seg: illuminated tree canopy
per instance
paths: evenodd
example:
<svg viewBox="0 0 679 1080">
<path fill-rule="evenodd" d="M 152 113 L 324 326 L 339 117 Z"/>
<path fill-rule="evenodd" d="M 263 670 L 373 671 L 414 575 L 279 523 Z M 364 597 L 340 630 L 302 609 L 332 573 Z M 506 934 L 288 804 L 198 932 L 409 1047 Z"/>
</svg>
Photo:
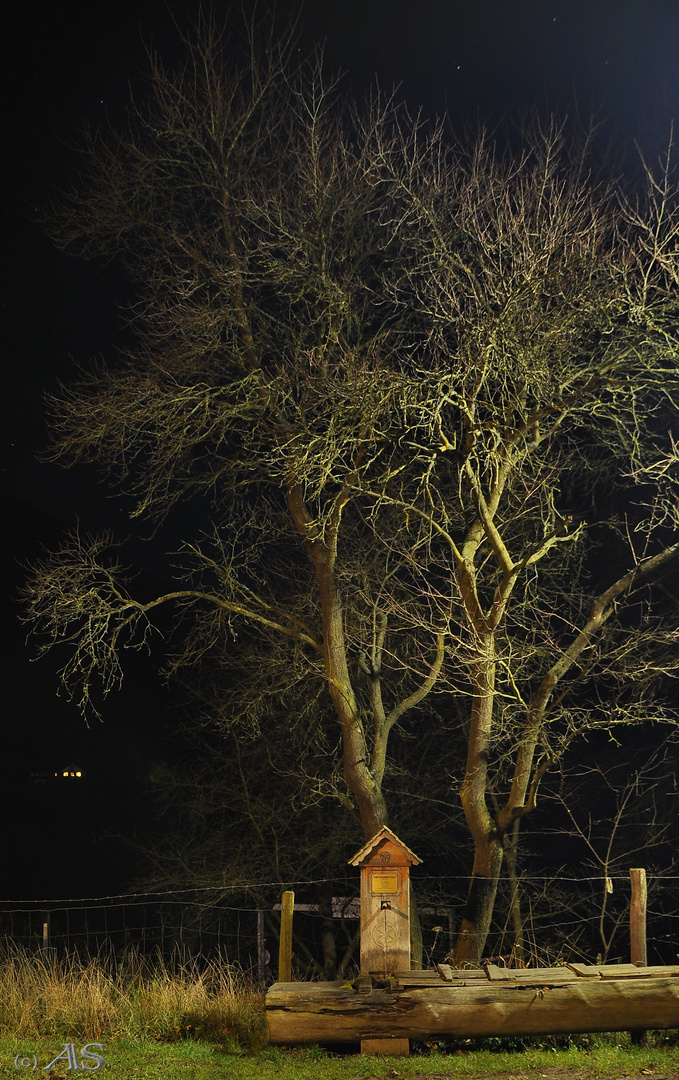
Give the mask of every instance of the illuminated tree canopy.
<svg viewBox="0 0 679 1080">
<path fill-rule="evenodd" d="M 96 463 L 135 500 L 135 517 L 156 522 L 192 499 L 210 507 L 211 528 L 186 538 L 175 588 L 150 600 L 136 599 L 106 540 L 74 537 L 36 566 L 27 590 L 30 617 L 51 645 L 68 644 L 62 680 L 87 712 L 96 680 L 109 691 L 121 680 L 121 649 L 143 645 L 158 606 L 174 606 L 186 630 L 172 664 L 177 668 L 230 657 L 246 624 L 249 673 L 215 708 L 215 722 L 253 724 L 272 703 L 297 702 L 289 727 L 334 720 L 343 760 L 333 791 L 354 808 L 368 839 L 386 822 L 390 734 L 398 724 L 417 736 L 430 710 L 446 715 L 468 750 L 442 796 L 460 800 L 476 850 L 468 902 L 455 958 L 460 962 L 481 956 L 505 847 L 522 816 L 533 808 L 541 778 L 575 738 L 596 727 L 675 719 L 665 682 L 677 671 L 677 605 L 671 582 L 677 526 L 677 452 L 671 435 L 679 389 L 676 286 L 679 215 L 670 148 L 633 195 L 594 168 L 593 140 L 552 119 L 530 121 L 508 137 L 481 132 L 459 143 L 379 93 L 360 108 L 324 77 L 320 57 L 298 63 L 288 41 L 228 50 L 212 25 L 202 25 L 178 72 L 154 60 L 149 99 L 131 110 L 127 129 L 88 139 L 81 176 L 48 217 L 56 241 L 69 253 L 120 260 L 136 286 L 129 324 L 137 344 L 115 364 L 93 368 L 52 400 L 55 458 Z"/>
</svg>

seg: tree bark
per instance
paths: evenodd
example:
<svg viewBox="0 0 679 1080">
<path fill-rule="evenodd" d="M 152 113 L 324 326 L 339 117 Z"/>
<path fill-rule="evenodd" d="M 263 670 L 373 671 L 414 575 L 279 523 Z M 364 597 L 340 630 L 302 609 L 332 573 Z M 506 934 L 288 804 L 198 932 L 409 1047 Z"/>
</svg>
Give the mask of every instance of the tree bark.
<svg viewBox="0 0 679 1080">
<path fill-rule="evenodd" d="M 475 858 L 464 912 L 453 955 L 454 966 L 472 965 L 477 967 L 484 950 L 492 918 L 502 862 L 503 854 L 502 844 L 497 836 L 489 834 L 485 843 L 475 840 Z"/>
<path fill-rule="evenodd" d="M 495 685 L 495 646 L 493 633 L 479 634 L 477 639 L 478 657 L 474 673 L 474 698 L 472 704 L 467 762 L 460 796 L 465 815 L 474 843 L 474 861 L 465 910 L 453 956 L 454 965 L 477 964 L 484 949 L 491 922 L 503 856 L 502 841 L 486 801 L 488 774 L 488 752 L 492 728 Z"/>
<path fill-rule="evenodd" d="M 513 933 L 513 943 L 512 952 L 515 965 L 519 967 L 524 967 L 526 957 L 524 941 L 524 926 L 517 868 L 517 857 L 519 838 L 520 819 L 516 818 L 510 834 L 505 835 L 505 855 L 510 886 L 509 914 Z"/>
<path fill-rule="evenodd" d="M 388 823 L 387 807 L 380 785 L 373 776 L 365 733 L 349 670 L 343 606 L 335 571 L 339 524 L 341 516 L 342 501 L 338 498 L 335 518 L 324 534 L 320 532 L 310 516 L 299 485 L 292 485 L 288 491 L 288 500 L 294 523 L 303 539 L 318 581 L 323 633 L 323 656 L 328 688 L 342 732 L 344 778 L 356 801 L 365 838 L 369 839 Z"/>
</svg>

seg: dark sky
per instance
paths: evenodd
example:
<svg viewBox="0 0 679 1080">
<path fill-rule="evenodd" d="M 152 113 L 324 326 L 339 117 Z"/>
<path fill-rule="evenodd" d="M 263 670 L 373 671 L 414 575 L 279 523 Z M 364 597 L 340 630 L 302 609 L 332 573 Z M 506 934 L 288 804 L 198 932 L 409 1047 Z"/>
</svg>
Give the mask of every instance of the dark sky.
<svg viewBox="0 0 679 1080">
<path fill-rule="evenodd" d="M 73 172 L 73 159 L 66 147 L 83 121 L 97 124 L 120 115 L 131 85 L 139 89 L 145 64 L 144 40 L 168 55 L 176 50 L 175 16 L 181 25 L 198 5 L 158 0 L 66 0 L 60 4 L 24 0 L 0 17 L 4 119 L 3 156 L 2 333 L 4 381 L 1 405 L 0 507 L 4 516 L 3 544 L 2 629 L 12 644 L 2 652 L 4 745 L 22 782 L 31 770 L 81 754 L 92 763 L 112 754 L 108 735 L 86 734 L 74 710 L 54 701 L 55 677 L 44 668 L 31 668 L 17 617 L 16 589 L 23 574 L 18 561 L 34 557 L 43 538 L 53 543 L 61 527 L 79 515 L 84 527 L 98 529 L 108 524 L 125 534 L 125 511 L 85 469 L 66 473 L 36 460 L 35 453 L 45 442 L 42 393 L 73 372 L 73 364 L 110 349 L 119 326 L 116 302 L 123 297 L 115 270 L 68 260 L 53 249 L 34 220 L 36 210 Z M 413 109 L 449 113 L 453 124 L 527 104 L 588 112 L 600 108 L 617 140 L 629 140 L 668 128 L 670 118 L 679 111 L 679 0 L 306 0 L 301 4 L 301 49 L 325 39 L 329 68 L 344 68 L 359 95 L 376 77 L 385 88 L 396 84 Z M 121 769 L 121 747 L 125 747 L 130 775 L 150 752 L 132 719 L 122 717 L 116 769 Z M 20 866 L 10 884 L 15 895 L 22 892 Z M 10 886 L 0 875 L 0 899 Z M 99 788 L 115 779 L 110 767 Z M 285 11 L 289 0 L 279 0 L 278 9 Z M 30 844 L 31 823 L 22 841 Z"/>
</svg>

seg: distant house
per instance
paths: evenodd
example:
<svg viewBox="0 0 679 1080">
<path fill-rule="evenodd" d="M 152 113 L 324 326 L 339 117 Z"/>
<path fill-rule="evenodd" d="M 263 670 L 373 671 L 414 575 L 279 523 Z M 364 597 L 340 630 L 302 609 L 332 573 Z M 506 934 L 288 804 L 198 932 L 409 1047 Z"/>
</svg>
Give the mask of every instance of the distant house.
<svg viewBox="0 0 679 1080">
<path fill-rule="evenodd" d="M 77 779 L 83 779 L 85 774 L 82 769 L 72 763 L 63 768 L 55 771 L 48 771 L 30 772 L 32 783 L 37 786 L 49 783 L 62 782 L 66 780 Z"/>
</svg>

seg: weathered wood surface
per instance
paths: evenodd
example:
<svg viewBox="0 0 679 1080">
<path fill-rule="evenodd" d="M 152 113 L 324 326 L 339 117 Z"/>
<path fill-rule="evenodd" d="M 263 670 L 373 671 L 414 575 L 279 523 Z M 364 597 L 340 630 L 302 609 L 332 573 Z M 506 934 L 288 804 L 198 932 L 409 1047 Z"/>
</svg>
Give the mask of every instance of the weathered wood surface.
<svg viewBox="0 0 679 1080">
<path fill-rule="evenodd" d="M 279 942 L 279 952 L 278 973 L 280 982 L 290 981 L 292 977 L 292 957 L 294 904 L 295 898 L 294 890 L 283 891 L 281 905 L 281 916 Z"/>
<path fill-rule="evenodd" d="M 639 966 L 647 966 L 647 959 L 646 919 L 647 903 L 647 893 L 646 872 L 644 868 L 631 868 L 629 872 L 631 887 L 630 914 L 630 950 L 632 962 Z"/>
<path fill-rule="evenodd" d="M 545 980 L 551 985 L 575 981 L 579 978 L 613 980 L 627 979 L 679 977 L 679 966 L 660 966 L 640 968 L 633 964 L 605 965 L 589 965 L 575 963 L 551 968 L 526 968 L 522 969 L 504 968 L 492 964 L 476 969 L 455 969 L 445 964 L 440 964 L 434 969 L 418 971 L 414 970 L 398 971 L 391 977 L 397 988 L 420 988 L 444 984 L 463 985 L 484 985 L 488 982 L 517 983 L 529 985 L 544 985 Z"/>
<path fill-rule="evenodd" d="M 496 969 L 513 977 L 498 979 L 486 970 L 454 971 L 450 982 L 436 972 L 400 972 L 395 975 L 403 989 L 374 989 L 361 992 L 341 983 L 287 983 L 272 985 L 265 999 L 270 1042 L 280 1044 L 315 1042 L 348 1042 L 384 1038 L 422 1038 L 439 1035 L 474 1036 L 569 1033 L 679 1027 L 679 967 L 635 969 L 630 965 L 606 968 L 568 967 L 536 970 Z"/>
<path fill-rule="evenodd" d="M 397 968 L 410 968 L 410 866 L 419 864 L 421 860 L 386 826 L 381 829 L 349 860 L 350 865 L 361 867 L 360 906 L 360 968 L 362 973 L 377 971 L 385 974 Z"/>
</svg>

